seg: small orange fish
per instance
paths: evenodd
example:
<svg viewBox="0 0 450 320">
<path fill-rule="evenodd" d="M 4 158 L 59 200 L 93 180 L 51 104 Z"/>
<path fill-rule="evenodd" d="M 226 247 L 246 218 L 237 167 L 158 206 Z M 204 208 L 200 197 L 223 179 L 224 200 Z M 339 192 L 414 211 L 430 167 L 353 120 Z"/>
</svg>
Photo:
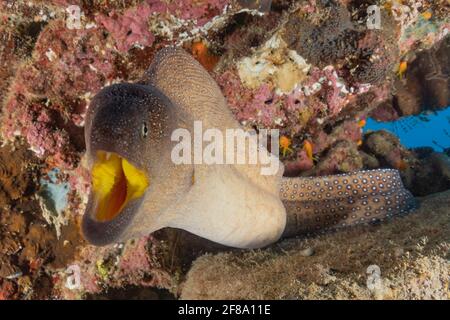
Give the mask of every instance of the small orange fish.
<svg viewBox="0 0 450 320">
<path fill-rule="evenodd" d="M 306 153 L 307 156 L 312 162 L 313 158 L 313 145 L 310 141 L 306 140 L 303 143 L 303 149 Z"/>
<path fill-rule="evenodd" d="M 357 146 L 361 146 L 363 143 L 363 141 L 362 140 L 358 140 L 357 142 Z"/>
<path fill-rule="evenodd" d="M 191 52 L 194 57 L 203 67 L 209 71 L 212 71 L 219 60 L 219 57 L 212 54 L 210 52 L 206 44 L 202 41 L 197 41 L 192 44 Z"/>
<path fill-rule="evenodd" d="M 283 157 L 285 156 L 287 152 L 293 152 L 293 151 L 290 147 L 292 142 L 290 138 L 289 137 L 282 135 L 279 140 L 280 146 L 282 153 Z"/>
<path fill-rule="evenodd" d="M 402 61 L 399 66 L 397 73 L 400 78 L 401 80 L 406 72 L 408 66 L 407 61 Z"/>
<path fill-rule="evenodd" d="M 431 19 L 433 14 L 431 13 L 433 12 L 427 11 L 421 14 L 424 20 L 429 20 Z"/>
<path fill-rule="evenodd" d="M 362 128 L 366 126 L 366 119 L 361 119 L 358 121 L 358 125 L 361 129 Z"/>
</svg>

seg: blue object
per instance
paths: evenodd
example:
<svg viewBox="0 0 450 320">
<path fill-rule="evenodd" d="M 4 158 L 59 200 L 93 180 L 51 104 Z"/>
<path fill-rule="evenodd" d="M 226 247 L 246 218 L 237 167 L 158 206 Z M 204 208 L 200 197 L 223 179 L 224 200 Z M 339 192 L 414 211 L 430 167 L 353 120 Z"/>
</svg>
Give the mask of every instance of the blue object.
<svg viewBox="0 0 450 320">
<path fill-rule="evenodd" d="M 402 144 L 408 148 L 425 147 L 431 147 L 436 151 L 441 152 L 447 148 L 450 148 L 450 106 L 445 109 L 440 111 L 406 117 L 390 122 L 379 122 L 368 117 L 364 131 L 365 133 L 369 131 L 384 130 L 388 131 L 396 135 L 400 140 Z"/>
<path fill-rule="evenodd" d="M 69 183 L 65 182 L 59 182 L 57 178 L 58 172 L 59 174 L 59 169 L 56 168 L 51 170 L 45 178 L 41 178 L 40 181 L 41 188 L 40 193 L 43 197 L 46 205 L 48 209 L 56 215 L 60 215 L 64 211 L 68 204 Z"/>
</svg>

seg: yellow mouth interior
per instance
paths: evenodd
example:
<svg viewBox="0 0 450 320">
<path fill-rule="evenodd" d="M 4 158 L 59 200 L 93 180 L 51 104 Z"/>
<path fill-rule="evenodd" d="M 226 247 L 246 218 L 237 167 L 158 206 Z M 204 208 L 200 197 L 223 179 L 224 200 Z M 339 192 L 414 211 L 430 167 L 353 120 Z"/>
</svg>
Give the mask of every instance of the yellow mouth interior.
<svg viewBox="0 0 450 320">
<path fill-rule="evenodd" d="M 109 221 L 115 218 L 131 200 L 141 197 L 144 193 L 149 184 L 147 176 L 143 171 L 136 168 L 125 159 L 116 154 L 102 151 L 97 151 L 96 158 L 92 171 L 92 186 L 97 202 L 95 215 L 97 220 L 104 222 Z"/>
</svg>

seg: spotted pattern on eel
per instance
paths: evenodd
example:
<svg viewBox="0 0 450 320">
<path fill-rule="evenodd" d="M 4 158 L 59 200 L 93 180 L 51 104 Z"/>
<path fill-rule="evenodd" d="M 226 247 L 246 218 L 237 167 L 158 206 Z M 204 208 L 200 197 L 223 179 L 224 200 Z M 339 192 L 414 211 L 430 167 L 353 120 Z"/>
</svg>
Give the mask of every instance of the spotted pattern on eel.
<svg viewBox="0 0 450 320">
<path fill-rule="evenodd" d="M 416 207 L 415 200 L 410 192 L 405 189 L 397 170 L 387 169 L 361 171 L 350 174 L 316 177 L 282 178 L 280 190 L 280 196 L 286 208 L 288 222 L 283 236 L 290 236 L 298 234 L 311 234 L 333 230 L 363 223 L 371 223 L 383 220 L 394 216 L 407 214 Z"/>
</svg>

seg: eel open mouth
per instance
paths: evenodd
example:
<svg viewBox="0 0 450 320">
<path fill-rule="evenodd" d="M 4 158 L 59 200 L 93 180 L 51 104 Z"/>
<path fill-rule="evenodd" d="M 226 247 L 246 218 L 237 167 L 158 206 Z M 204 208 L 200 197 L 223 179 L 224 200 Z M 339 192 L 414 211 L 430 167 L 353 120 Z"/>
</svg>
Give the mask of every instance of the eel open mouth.
<svg viewBox="0 0 450 320">
<path fill-rule="evenodd" d="M 146 174 L 141 170 L 136 168 L 124 158 L 115 153 L 103 151 L 97 151 L 96 158 L 92 171 L 92 185 L 94 196 L 96 202 L 95 217 L 98 221 L 103 222 L 112 220 L 120 213 L 129 202 L 142 196 L 149 184 Z"/>
</svg>

